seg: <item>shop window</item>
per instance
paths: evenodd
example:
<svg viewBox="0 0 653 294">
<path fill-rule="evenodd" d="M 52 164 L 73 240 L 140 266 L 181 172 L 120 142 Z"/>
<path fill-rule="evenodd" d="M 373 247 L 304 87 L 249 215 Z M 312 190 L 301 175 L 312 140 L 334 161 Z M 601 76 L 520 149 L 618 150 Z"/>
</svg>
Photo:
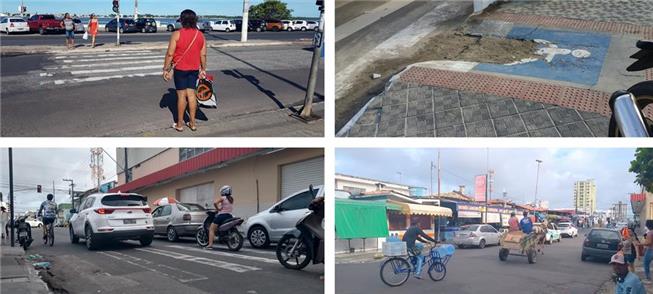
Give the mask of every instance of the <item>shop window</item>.
<svg viewBox="0 0 653 294">
<path fill-rule="evenodd" d="M 407 222 L 406 221 L 406 215 L 397 213 L 388 213 L 389 230 L 406 230 L 408 226 Z"/>
</svg>

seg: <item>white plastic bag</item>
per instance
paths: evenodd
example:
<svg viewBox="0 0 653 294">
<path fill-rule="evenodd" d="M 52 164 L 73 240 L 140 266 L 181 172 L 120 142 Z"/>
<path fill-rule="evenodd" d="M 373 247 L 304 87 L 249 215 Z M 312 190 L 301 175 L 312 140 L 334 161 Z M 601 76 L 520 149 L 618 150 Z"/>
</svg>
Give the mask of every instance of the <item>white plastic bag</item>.
<svg viewBox="0 0 653 294">
<path fill-rule="evenodd" d="M 89 39 L 88 38 L 88 33 L 86 30 L 85 33 L 84 33 L 82 38 L 85 40 Z"/>
</svg>

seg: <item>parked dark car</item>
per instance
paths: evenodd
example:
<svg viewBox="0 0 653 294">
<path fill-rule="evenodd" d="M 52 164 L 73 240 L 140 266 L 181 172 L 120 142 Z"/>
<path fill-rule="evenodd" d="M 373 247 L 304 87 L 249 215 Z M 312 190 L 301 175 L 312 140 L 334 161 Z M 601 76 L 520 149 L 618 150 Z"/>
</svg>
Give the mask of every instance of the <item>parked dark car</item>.
<svg viewBox="0 0 653 294">
<path fill-rule="evenodd" d="M 261 20 L 249 20 L 248 23 L 248 31 L 254 31 L 258 32 L 265 31 L 265 22 Z M 241 31 L 242 29 L 242 19 L 241 19 L 232 20 L 235 22 L 236 27 L 236 31 Z"/>
<path fill-rule="evenodd" d="M 589 257 L 601 259 L 609 259 L 616 253 L 621 240 L 621 236 L 619 232 L 611 229 L 593 228 L 586 236 L 583 245 L 581 256 L 581 260 L 584 261 Z"/>
<path fill-rule="evenodd" d="M 140 32 L 145 33 L 156 33 L 157 31 L 157 23 L 155 19 L 151 18 L 140 18 L 136 20 L 136 26 Z"/>
<path fill-rule="evenodd" d="M 120 33 L 131 32 L 139 32 L 140 30 L 137 26 L 136 22 L 132 19 L 122 19 L 121 17 L 120 22 Z M 116 19 L 112 19 L 112 20 L 108 22 L 105 26 L 105 31 L 110 32 L 116 32 L 116 23 L 117 23 Z"/>
</svg>

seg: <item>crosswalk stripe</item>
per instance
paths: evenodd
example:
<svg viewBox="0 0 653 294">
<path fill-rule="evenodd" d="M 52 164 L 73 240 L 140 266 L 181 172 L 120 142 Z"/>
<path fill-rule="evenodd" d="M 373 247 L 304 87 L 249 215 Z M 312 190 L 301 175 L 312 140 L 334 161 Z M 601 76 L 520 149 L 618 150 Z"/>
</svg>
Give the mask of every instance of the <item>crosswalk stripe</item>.
<svg viewBox="0 0 653 294">
<path fill-rule="evenodd" d="M 118 51 L 108 51 L 86 52 L 73 51 L 63 52 L 58 52 L 53 55 L 57 56 L 72 56 L 87 55 L 104 54 L 115 53 L 115 54 L 132 53 L 153 52 L 150 50 L 122 50 Z"/>
<path fill-rule="evenodd" d="M 146 63 L 162 63 L 161 59 L 158 59 L 154 60 L 131 61 L 113 62 L 98 64 L 94 63 L 88 64 L 78 64 L 66 65 L 58 66 L 44 67 L 44 69 L 49 70 L 68 69 L 72 68 L 89 67 L 109 67 L 119 65 L 137 64 Z"/>
<path fill-rule="evenodd" d="M 59 85 L 73 83 L 89 82 L 105 80 L 111 79 L 115 79 L 129 77 L 141 77 L 157 75 L 163 74 L 159 72 L 149 72 L 147 73 L 138 73 L 123 75 L 100 76 L 81 78 L 64 79 L 60 79 L 52 81 L 44 81 L 39 84 L 43 85 L 53 83 L 56 85 Z"/>
<path fill-rule="evenodd" d="M 114 251 L 110 251 L 106 252 L 98 252 L 115 259 L 120 260 L 129 264 L 167 277 L 171 277 L 177 280 L 182 283 L 186 283 L 194 281 L 204 280 L 208 279 L 208 277 L 200 275 L 190 272 L 176 268 L 170 267 L 166 265 L 162 264 L 156 264 L 156 267 L 163 268 L 170 272 L 175 274 L 170 274 L 153 268 L 152 262 L 144 259 Z M 185 275 L 187 277 L 182 278 L 181 275 Z M 146 266 L 142 264 L 148 264 Z"/>
<path fill-rule="evenodd" d="M 75 57 L 83 58 L 90 57 L 110 57 L 131 56 L 136 56 L 159 55 L 162 53 L 156 52 L 142 52 L 140 53 L 130 53 L 110 54 L 98 54 L 94 55 L 74 56 L 56 56 L 53 58 L 58 59 L 75 59 Z"/>
<path fill-rule="evenodd" d="M 152 65 L 148 66 L 126 67 L 110 69 L 102 69 L 84 70 L 70 71 L 71 74 L 74 75 L 90 74 L 101 73 L 116 72 L 129 71 L 140 70 L 149 69 L 162 68 L 162 66 L 160 65 Z"/>
<path fill-rule="evenodd" d="M 173 258 L 175 259 L 198 263 L 218 268 L 229 270 L 240 273 L 251 271 L 261 270 L 261 268 L 233 263 L 218 260 L 214 260 L 206 258 L 193 256 L 176 252 L 158 249 L 151 248 L 147 249 L 143 248 L 136 248 L 135 250 L 161 255 Z"/>
<path fill-rule="evenodd" d="M 176 245 L 167 245 L 166 247 L 198 252 L 206 253 L 216 255 L 242 259 L 255 261 L 269 263 L 273 264 L 277 264 L 279 260 L 267 258 L 261 257 L 238 254 L 221 251 L 209 250 L 200 249 L 200 248 L 187 247 Z"/>
<path fill-rule="evenodd" d="M 164 55 L 159 55 L 155 56 L 145 56 L 125 57 L 121 57 L 101 58 L 79 59 L 73 60 L 68 60 L 70 59 L 63 60 L 64 63 L 83 62 L 95 62 L 99 61 L 116 60 L 124 60 L 145 59 L 151 59 L 155 58 L 159 59 L 163 59 Z"/>
</svg>

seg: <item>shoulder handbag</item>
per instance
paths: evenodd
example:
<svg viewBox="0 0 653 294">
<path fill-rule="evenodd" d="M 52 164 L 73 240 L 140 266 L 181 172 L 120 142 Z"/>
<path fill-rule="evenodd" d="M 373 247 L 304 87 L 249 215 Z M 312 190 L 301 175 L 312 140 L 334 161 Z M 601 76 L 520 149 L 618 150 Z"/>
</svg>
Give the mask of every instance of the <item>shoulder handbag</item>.
<svg viewBox="0 0 653 294">
<path fill-rule="evenodd" d="M 172 72 L 177 63 L 183 59 L 187 53 L 194 43 L 196 39 L 198 32 L 197 30 L 191 42 L 182 55 L 177 61 L 178 62 L 171 61 L 171 64 L 167 72 L 167 75 L 172 75 Z"/>
</svg>

